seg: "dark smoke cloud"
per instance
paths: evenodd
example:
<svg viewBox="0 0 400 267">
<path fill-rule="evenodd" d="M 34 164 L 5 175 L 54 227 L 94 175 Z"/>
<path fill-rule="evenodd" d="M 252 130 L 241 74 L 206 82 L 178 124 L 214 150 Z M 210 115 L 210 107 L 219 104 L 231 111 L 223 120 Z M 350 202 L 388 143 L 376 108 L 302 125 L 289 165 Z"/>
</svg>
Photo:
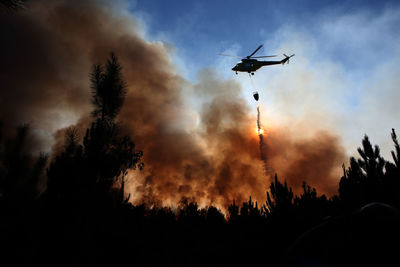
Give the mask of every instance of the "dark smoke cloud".
<svg viewBox="0 0 400 267">
<path fill-rule="evenodd" d="M 296 139 L 294 134 L 287 129 L 272 129 L 268 135 L 265 150 L 268 159 L 271 165 L 281 178 L 285 179 L 297 192 L 299 192 L 303 181 L 317 188 L 320 193 L 324 193 L 330 195 L 336 194 L 338 189 L 338 180 L 341 174 L 341 170 L 340 166 L 346 161 L 346 155 L 338 137 L 323 131 L 316 132 L 312 137 L 308 138 Z"/>
<path fill-rule="evenodd" d="M 124 106 L 120 119 L 131 125 L 132 135 L 144 153 L 144 161 L 147 165 L 143 175 L 141 183 L 137 191 L 145 194 L 151 192 L 152 196 L 168 203 L 177 203 L 182 197 L 193 198 L 204 204 L 214 203 L 224 205 L 235 199 L 242 201 L 251 193 L 259 197 L 263 197 L 266 180 L 262 178 L 262 166 L 257 156 L 259 155 L 256 135 L 252 131 L 254 126 L 249 119 L 249 110 L 244 100 L 237 96 L 241 88 L 236 84 L 229 81 L 224 82 L 217 79 L 210 70 L 204 70 L 199 75 L 199 82 L 193 86 L 201 106 L 198 116 L 198 124 L 195 131 L 170 126 L 176 121 L 187 120 L 188 107 L 184 106 L 181 99 L 182 93 L 179 84 L 171 83 L 171 77 L 166 80 L 157 80 L 161 83 L 146 88 L 147 97 L 145 102 L 140 91 L 129 91 L 126 102 L 131 104 Z"/>
<path fill-rule="evenodd" d="M 130 187 L 134 202 L 176 204 L 183 198 L 194 199 L 205 205 L 214 204 L 224 207 L 233 200 L 244 201 L 251 195 L 256 199 L 263 200 L 269 181 L 264 172 L 264 164 L 260 157 L 259 140 L 255 130 L 255 120 L 246 101 L 240 97 L 241 88 L 237 83 L 218 79 L 210 69 L 199 72 L 197 84 L 191 84 L 176 74 L 165 46 L 161 43 L 145 41 L 140 32 L 139 24 L 122 12 L 119 5 L 112 7 L 111 2 L 97 1 L 59 1 L 32 1 L 25 11 L 5 15 L 0 18 L 1 36 L 6 36 L 0 44 L 4 56 L 1 66 L 1 79 L 0 106 L 2 119 L 9 126 L 29 121 L 43 141 L 40 145 L 43 149 L 53 144 L 53 154 L 61 150 L 64 128 L 73 125 L 83 134 L 90 121 L 90 104 L 89 73 L 93 64 L 103 63 L 111 51 L 115 52 L 123 68 L 123 75 L 128 87 L 125 103 L 118 118 L 124 131 L 131 136 L 139 149 L 143 150 L 145 167 L 143 172 L 131 172 Z M 269 162 L 282 178 L 297 187 L 303 179 L 327 192 L 333 192 L 333 169 L 340 166 L 343 153 L 338 139 L 326 133 L 320 134 L 309 140 L 297 140 L 275 129 L 270 129 L 265 138 L 264 152 Z"/>
</svg>

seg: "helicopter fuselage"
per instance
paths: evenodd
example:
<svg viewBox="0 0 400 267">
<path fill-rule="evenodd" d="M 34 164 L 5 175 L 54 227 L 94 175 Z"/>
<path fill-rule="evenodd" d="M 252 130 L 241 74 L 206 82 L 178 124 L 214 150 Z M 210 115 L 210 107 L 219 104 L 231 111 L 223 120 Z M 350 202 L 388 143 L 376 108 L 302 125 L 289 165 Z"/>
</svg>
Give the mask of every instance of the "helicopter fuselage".
<svg viewBox="0 0 400 267">
<path fill-rule="evenodd" d="M 252 73 L 252 74 L 259 69 L 264 66 L 271 65 L 282 64 L 286 62 L 286 60 L 285 59 L 281 61 L 259 61 L 255 59 L 249 59 L 245 58 L 231 69 L 237 73 L 238 72 L 245 72 Z"/>
<path fill-rule="evenodd" d="M 260 45 L 255 51 L 248 56 L 244 58 L 241 59 L 241 62 L 237 63 L 232 69 L 234 71 L 238 74 L 238 72 L 246 72 L 250 73 L 254 76 L 254 72 L 261 68 L 261 67 L 269 65 L 273 65 L 289 63 L 289 59 L 295 55 L 287 56 L 286 54 L 282 54 L 286 57 L 280 61 L 259 61 L 255 58 L 275 57 L 277 55 L 269 56 L 261 56 L 253 57 L 253 55 L 264 45 Z M 230 55 L 221 54 L 219 55 L 226 56 L 232 56 Z"/>
</svg>

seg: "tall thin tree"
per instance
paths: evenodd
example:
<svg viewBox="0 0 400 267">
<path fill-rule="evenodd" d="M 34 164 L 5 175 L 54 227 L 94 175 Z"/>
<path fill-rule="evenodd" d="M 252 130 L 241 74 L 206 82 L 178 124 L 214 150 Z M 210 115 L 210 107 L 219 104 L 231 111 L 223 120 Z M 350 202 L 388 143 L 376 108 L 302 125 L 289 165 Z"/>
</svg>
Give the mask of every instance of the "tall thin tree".
<svg viewBox="0 0 400 267">
<path fill-rule="evenodd" d="M 122 78 L 121 70 L 122 69 L 114 53 L 111 54 L 104 67 L 100 65 L 94 65 L 91 77 L 92 101 L 94 107 L 92 114 L 95 118 L 99 118 L 103 122 L 106 120 L 113 120 L 119 112 L 123 104 L 126 93 L 126 86 Z"/>
</svg>

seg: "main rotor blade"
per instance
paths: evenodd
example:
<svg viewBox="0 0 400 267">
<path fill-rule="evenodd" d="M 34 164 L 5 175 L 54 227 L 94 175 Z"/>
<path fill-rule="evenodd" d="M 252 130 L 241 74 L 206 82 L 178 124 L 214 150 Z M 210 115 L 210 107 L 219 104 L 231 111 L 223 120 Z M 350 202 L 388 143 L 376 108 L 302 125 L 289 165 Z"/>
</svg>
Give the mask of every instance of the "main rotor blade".
<svg viewBox="0 0 400 267">
<path fill-rule="evenodd" d="M 269 56 L 265 56 L 251 57 L 252 58 L 264 58 L 271 57 L 275 57 L 278 55 L 273 55 Z"/>
<path fill-rule="evenodd" d="M 248 56 L 248 58 L 252 57 L 263 45 L 260 45 L 252 54 Z"/>
<path fill-rule="evenodd" d="M 243 57 L 231 55 L 223 54 L 219 54 L 217 55 L 223 56 L 234 57 L 239 58 L 243 58 Z"/>
</svg>

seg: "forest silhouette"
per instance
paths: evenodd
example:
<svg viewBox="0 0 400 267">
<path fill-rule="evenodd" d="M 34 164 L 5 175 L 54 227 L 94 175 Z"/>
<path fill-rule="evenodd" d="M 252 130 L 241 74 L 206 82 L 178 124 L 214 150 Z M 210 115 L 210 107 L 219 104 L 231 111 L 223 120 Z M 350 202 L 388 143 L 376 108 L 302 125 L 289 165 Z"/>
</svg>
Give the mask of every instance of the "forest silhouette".
<svg viewBox="0 0 400 267">
<path fill-rule="evenodd" d="M 318 194 L 316 189 L 304 181 L 301 194 L 296 195 L 290 185 L 275 176 L 266 192 L 266 203 L 259 203 L 251 198 L 242 203 L 231 202 L 225 214 L 215 206 L 200 207 L 195 199 L 184 199 L 175 207 L 165 207 L 156 203 L 136 205 L 129 202 L 130 195 L 124 191 L 128 171 L 139 171 L 145 167 L 142 161 L 143 153 L 135 148 L 134 140 L 124 134 L 116 118 L 124 102 L 126 86 L 121 73 L 121 67 L 115 55 L 111 53 L 105 65 L 94 65 L 90 77 L 92 101 L 91 124 L 82 138 L 75 127 L 66 128 L 64 147 L 56 156 L 50 157 L 44 154 L 33 156 L 29 149 L 31 140 L 29 125 L 23 125 L 14 129 L 5 129 L 5 124 L 0 124 L 0 189 L 2 260 L 13 265 L 84 266 L 100 265 L 165 266 L 249 266 L 261 263 L 266 266 L 331 266 L 358 265 L 375 263 L 381 265 L 396 260 L 396 246 L 390 245 L 399 240 L 400 204 L 400 148 L 394 128 L 391 135 L 394 145 L 392 153 L 393 163 L 382 158 L 378 146 L 373 146 L 366 135 L 362 141 L 362 146 L 358 148 L 359 158 L 350 157 L 350 166 L 343 165 L 343 175 L 340 180 L 338 194 L 330 197 Z"/>
</svg>

